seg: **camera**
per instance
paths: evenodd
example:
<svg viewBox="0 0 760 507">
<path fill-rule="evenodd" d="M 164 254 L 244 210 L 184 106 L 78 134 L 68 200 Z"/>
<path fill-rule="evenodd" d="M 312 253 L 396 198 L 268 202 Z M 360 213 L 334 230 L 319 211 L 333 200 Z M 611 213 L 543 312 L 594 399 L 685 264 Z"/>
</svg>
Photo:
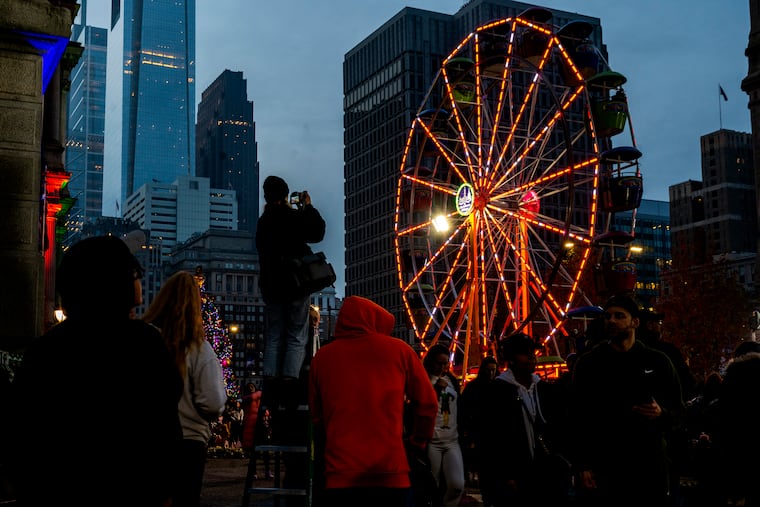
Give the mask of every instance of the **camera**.
<svg viewBox="0 0 760 507">
<path fill-rule="evenodd" d="M 305 191 L 301 192 L 292 192 L 290 196 L 290 205 L 294 207 L 300 208 L 303 206 L 304 196 Z"/>
</svg>

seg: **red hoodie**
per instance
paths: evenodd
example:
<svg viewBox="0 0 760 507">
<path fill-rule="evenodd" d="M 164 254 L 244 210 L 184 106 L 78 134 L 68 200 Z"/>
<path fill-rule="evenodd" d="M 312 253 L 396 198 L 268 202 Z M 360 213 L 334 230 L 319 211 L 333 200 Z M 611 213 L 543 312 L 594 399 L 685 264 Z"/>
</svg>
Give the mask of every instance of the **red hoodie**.
<svg viewBox="0 0 760 507">
<path fill-rule="evenodd" d="M 433 435 L 437 406 L 436 395 L 420 359 L 407 343 L 389 335 L 394 325 L 394 317 L 379 305 L 365 298 L 350 295 L 344 301 L 336 322 L 334 341 L 322 347 L 311 361 L 309 391 L 311 414 L 317 431 L 322 431 L 325 438 L 325 485 L 328 489 L 365 487 L 410 488 L 409 469 L 403 438 L 404 408 L 405 397 L 413 402 L 410 406 L 415 407 L 410 429 L 410 442 L 423 448 Z"/>
</svg>

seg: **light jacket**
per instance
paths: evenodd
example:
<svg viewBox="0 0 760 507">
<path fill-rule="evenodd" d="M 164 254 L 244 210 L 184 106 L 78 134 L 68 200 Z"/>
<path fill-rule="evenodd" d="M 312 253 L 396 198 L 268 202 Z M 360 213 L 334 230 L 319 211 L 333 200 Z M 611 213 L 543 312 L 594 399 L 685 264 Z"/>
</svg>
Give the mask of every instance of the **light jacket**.
<svg viewBox="0 0 760 507">
<path fill-rule="evenodd" d="M 184 439 L 189 439 L 208 443 L 211 435 L 209 422 L 216 420 L 223 413 L 227 397 L 222 370 L 219 360 L 210 343 L 204 340 L 200 347 L 194 347 L 189 350 L 186 357 L 187 371 L 183 395 L 178 406 L 181 425 Z"/>
</svg>

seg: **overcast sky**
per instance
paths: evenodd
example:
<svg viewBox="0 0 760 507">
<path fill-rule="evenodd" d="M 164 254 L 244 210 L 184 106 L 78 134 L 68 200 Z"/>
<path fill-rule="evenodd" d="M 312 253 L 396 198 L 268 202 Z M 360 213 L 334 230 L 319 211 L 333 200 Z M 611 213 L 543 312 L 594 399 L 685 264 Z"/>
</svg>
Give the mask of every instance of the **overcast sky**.
<svg viewBox="0 0 760 507">
<path fill-rule="evenodd" d="M 338 296 L 344 295 L 343 216 L 343 100 L 342 65 L 345 53 L 406 6 L 454 14 L 464 2 L 460 0 L 276 0 L 196 0 L 196 102 L 200 101 L 201 93 L 226 69 L 242 72 L 248 86 L 248 99 L 253 101 L 262 181 L 269 173 L 284 176 L 292 190 L 308 190 L 327 222 L 327 239 L 313 247 L 324 250 L 338 273 Z M 668 201 L 668 186 L 689 179 L 701 180 L 699 137 L 722 128 L 751 132 L 747 96 L 739 87 L 748 70 L 745 54 L 749 32 L 749 0 L 648 0 L 626 1 L 594 0 L 545 0 L 540 5 L 600 18 L 611 68 L 629 78 L 625 87 L 637 143 L 644 156 L 639 160 L 644 178 L 644 198 Z M 107 27 L 109 1 L 89 0 L 88 25 Z M 728 102 L 719 98 L 719 84 L 726 91 Z"/>
</svg>

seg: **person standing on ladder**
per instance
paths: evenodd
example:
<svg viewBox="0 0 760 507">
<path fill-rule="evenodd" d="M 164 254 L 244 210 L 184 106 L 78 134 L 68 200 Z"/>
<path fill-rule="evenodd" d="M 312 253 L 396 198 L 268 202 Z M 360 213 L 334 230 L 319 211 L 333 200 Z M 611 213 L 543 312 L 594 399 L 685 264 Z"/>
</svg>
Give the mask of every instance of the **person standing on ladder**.
<svg viewBox="0 0 760 507">
<path fill-rule="evenodd" d="M 262 182 L 266 206 L 258 221 L 255 241 L 261 264 L 259 284 L 265 305 L 264 310 L 265 324 L 264 335 L 265 343 L 263 363 L 264 384 L 262 390 L 262 408 L 267 407 L 271 409 L 274 418 L 277 406 L 297 395 L 297 386 L 308 340 L 309 308 L 309 294 L 293 293 L 288 281 L 292 276 L 290 260 L 312 253 L 308 244 L 323 241 L 326 225 L 318 210 L 312 205 L 310 195 L 305 191 L 297 193 L 298 201 L 295 208 L 288 201 L 289 188 L 286 182 L 278 176 L 270 175 Z"/>
</svg>

